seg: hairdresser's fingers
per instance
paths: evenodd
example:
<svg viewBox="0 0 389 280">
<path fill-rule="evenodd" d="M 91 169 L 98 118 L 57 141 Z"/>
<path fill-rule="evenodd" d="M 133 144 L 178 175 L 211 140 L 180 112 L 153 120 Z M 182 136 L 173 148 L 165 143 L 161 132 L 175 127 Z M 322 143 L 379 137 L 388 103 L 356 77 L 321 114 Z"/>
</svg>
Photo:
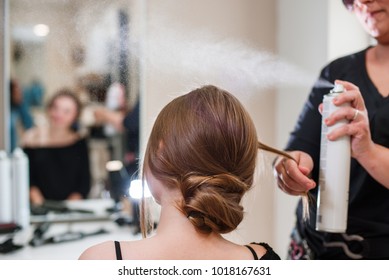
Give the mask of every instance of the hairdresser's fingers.
<svg viewBox="0 0 389 280">
<path fill-rule="evenodd" d="M 344 119 L 350 122 L 355 122 L 362 121 L 367 113 L 363 110 L 359 110 L 351 107 L 342 107 L 336 110 L 326 118 L 324 120 L 325 125 L 330 127 L 339 121 Z"/>
<path fill-rule="evenodd" d="M 347 124 L 334 129 L 329 133 L 327 135 L 328 140 L 334 141 L 344 136 L 350 136 L 351 140 L 351 153 L 352 157 L 357 158 L 364 154 L 371 149 L 374 144 L 371 138 L 371 136 L 368 117 L 366 112 L 359 112 L 359 113 L 355 120 Z"/>
<path fill-rule="evenodd" d="M 360 111 L 356 109 L 352 108 L 343 108 L 336 111 L 324 121 L 327 126 L 331 126 L 341 119 L 348 119 L 350 122 L 347 124 L 342 125 L 336 128 L 330 129 L 330 131 L 327 135 L 327 138 L 332 141 L 347 135 L 352 137 L 352 140 L 358 141 L 366 138 L 370 139 L 370 132 L 369 121 L 367 111 Z"/>
<path fill-rule="evenodd" d="M 291 195 L 300 195 L 302 191 L 299 187 L 288 174 L 287 168 L 285 167 L 285 163 L 287 159 L 281 156 L 277 159 L 277 160 L 274 166 L 274 174 L 277 181 L 277 186 L 283 191 Z"/>
<path fill-rule="evenodd" d="M 305 166 L 305 162 L 300 167 L 294 160 L 288 159 L 283 158 L 275 167 L 276 176 L 278 185 L 280 189 L 289 194 L 294 195 L 299 195 L 303 194 L 307 191 L 315 186 L 314 181 L 310 179 L 307 175 L 310 173 L 311 169 L 309 166 Z"/>
<path fill-rule="evenodd" d="M 342 84 L 345 90 L 345 92 L 344 92 L 336 97 L 335 97 L 333 101 L 336 106 L 340 106 L 341 104 L 350 103 L 351 107 L 355 108 L 359 110 L 365 110 L 365 107 L 364 100 L 360 91 L 358 87 L 355 85 L 349 82 L 337 80 L 336 83 Z"/>
<path fill-rule="evenodd" d="M 284 176 L 280 175 L 276 177 L 277 180 L 277 184 L 280 189 L 284 192 L 288 194 L 297 196 L 302 194 L 302 192 L 298 191 L 296 191 L 288 187 L 284 181 L 282 177 Z"/>
<path fill-rule="evenodd" d="M 293 154 L 293 156 L 296 160 L 298 163 L 299 168 L 304 174 L 304 175 L 308 176 L 311 172 L 314 166 L 313 160 L 311 156 L 309 154 L 300 151 Z"/>
<path fill-rule="evenodd" d="M 294 196 L 302 195 L 306 193 L 306 190 L 294 182 L 287 173 L 287 172 L 284 168 L 283 171 L 278 174 L 277 173 L 276 179 L 277 177 L 277 184 L 280 189 L 286 193 L 290 195 L 296 195 Z"/>
<path fill-rule="evenodd" d="M 359 90 L 359 87 L 352 83 L 347 81 L 337 79 L 337 80 L 334 81 L 335 84 L 340 84 L 345 88 L 343 89 L 350 90 Z"/>
<path fill-rule="evenodd" d="M 306 191 L 311 189 L 315 187 L 315 183 L 309 176 L 313 168 L 313 161 L 311 157 L 307 154 L 302 152 L 294 153 L 295 162 L 291 160 L 286 160 L 284 164 L 285 169 L 287 174 L 292 180 L 288 185 L 292 187 L 297 184 L 298 188 L 294 187 L 297 191 Z"/>
<path fill-rule="evenodd" d="M 352 124 L 347 124 L 349 125 L 344 125 L 335 129 L 334 129 L 329 133 L 327 135 L 327 139 L 331 141 L 334 141 L 344 136 L 353 136 L 357 134 L 358 134 L 359 129 L 356 125 Z"/>
<path fill-rule="evenodd" d="M 104 122 L 106 118 L 106 109 L 104 108 L 98 108 L 93 111 L 94 117 L 97 123 Z"/>
</svg>

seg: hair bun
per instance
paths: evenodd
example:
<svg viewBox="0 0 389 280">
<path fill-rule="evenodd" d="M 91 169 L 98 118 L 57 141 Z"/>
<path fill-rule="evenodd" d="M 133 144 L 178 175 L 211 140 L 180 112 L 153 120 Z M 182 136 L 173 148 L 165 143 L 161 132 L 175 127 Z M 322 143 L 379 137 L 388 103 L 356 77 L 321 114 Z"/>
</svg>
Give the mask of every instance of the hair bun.
<svg viewBox="0 0 389 280">
<path fill-rule="evenodd" d="M 227 233 L 235 229 L 243 219 L 244 210 L 240 203 L 241 199 L 250 186 L 245 183 L 238 177 L 232 174 L 225 173 L 211 176 L 206 176 L 191 174 L 185 176 L 181 183 L 181 189 L 183 193 L 184 201 L 182 207 L 182 211 L 187 215 L 189 219 L 196 228 L 202 232 L 208 233 L 212 232 L 223 233 Z"/>
</svg>

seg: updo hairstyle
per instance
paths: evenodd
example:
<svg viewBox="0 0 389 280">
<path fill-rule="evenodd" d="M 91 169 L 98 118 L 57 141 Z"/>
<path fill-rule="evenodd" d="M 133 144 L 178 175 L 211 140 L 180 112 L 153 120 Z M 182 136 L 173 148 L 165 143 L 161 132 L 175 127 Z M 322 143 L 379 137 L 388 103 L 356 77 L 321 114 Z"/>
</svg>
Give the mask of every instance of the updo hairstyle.
<svg viewBox="0 0 389 280">
<path fill-rule="evenodd" d="M 184 199 L 177 204 L 178 209 L 183 212 L 200 232 L 207 233 L 213 232 L 220 233 L 227 233 L 235 229 L 243 219 L 244 210 L 240 203 L 243 196 L 252 186 L 258 148 L 258 141 L 255 127 L 250 117 L 239 101 L 231 94 L 214 86 L 205 86 L 173 100 L 161 111 L 156 120 L 149 139 L 143 165 L 146 181 L 148 171 L 168 188 L 179 188 Z"/>
</svg>

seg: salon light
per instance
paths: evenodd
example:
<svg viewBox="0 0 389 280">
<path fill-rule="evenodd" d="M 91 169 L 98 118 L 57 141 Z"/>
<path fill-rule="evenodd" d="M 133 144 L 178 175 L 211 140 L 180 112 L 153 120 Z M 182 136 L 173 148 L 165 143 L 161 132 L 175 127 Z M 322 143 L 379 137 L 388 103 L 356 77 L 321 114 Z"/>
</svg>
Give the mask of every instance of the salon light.
<svg viewBox="0 0 389 280">
<path fill-rule="evenodd" d="M 136 180 L 132 180 L 130 184 L 129 193 L 130 197 L 134 199 L 141 199 L 142 197 L 142 180 L 138 179 L 134 179 Z M 147 198 L 152 196 L 150 191 L 146 182 L 144 182 L 144 197 Z"/>
<path fill-rule="evenodd" d="M 130 181 L 130 177 L 122 162 L 118 160 L 114 160 L 106 162 L 106 169 L 108 173 L 108 178 L 106 187 L 109 192 L 111 197 L 117 202 L 118 202 L 124 197 L 128 195 L 128 188 Z"/>
<path fill-rule="evenodd" d="M 106 164 L 106 168 L 108 172 L 115 171 L 120 171 L 123 167 L 123 163 L 121 161 L 117 160 L 111 160 L 113 161 L 108 161 Z"/>
<path fill-rule="evenodd" d="M 38 24 L 34 26 L 33 30 L 35 35 L 39 37 L 44 37 L 48 35 L 50 31 L 49 26 L 48 26 L 44 24 Z"/>
</svg>

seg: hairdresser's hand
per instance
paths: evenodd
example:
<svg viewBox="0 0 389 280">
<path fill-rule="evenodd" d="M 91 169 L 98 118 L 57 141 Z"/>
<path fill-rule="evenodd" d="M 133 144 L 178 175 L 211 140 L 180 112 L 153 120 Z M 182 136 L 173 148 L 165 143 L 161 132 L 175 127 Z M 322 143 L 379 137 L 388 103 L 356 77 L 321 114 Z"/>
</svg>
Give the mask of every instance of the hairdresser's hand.
<svg viewBox="0 0 389 280">
<path fill-rule="evenodd" d="M 33 205 L 38 206 L 43 204 L 45 200 L 42 193 L 41 192 L 38 187 L 34 186 L 31 186 L 30 189 L 30 201 L 31 205 Z"/>
<path fill-rule="evenodd" d="M 83 198 L 81 194 L 76 192 L 74 192 L 70 194 L 67 198 L 67 200 L 82 200 Z"/>
<path fill-rule="evenodd" d="M 316 186 L 315 182 L 309 178 L 309 176 L 313 168 L 313 161 L 311 157 L 306 153 L 299 151 L 293 151 L 289 153 L 295 160 L 285 158 L 281 156 L 278 158 L 274 166 L 274 171 L 278 186 L 282 190 L 287 193 L 291 195 L 300 195 L 304 194 L 309 190 Z"/>
<path fill-rule="evenodd" d="M 339 106 L 346 103 L 350 103 L 351 107 L 341 107 L 333 113 L 326 119 L 324 121 L 327 126 L 331 126 L 341 119 L 347 119 L 349 123 L 333 130 L 327 136 L 330 141 L 332 141 L 347 135 L 351 136 L 351 146 L 352 156 L 357 159 L 366 155 L 373 149 L 374 145 L 371 139 L 368 115 L 361 92 L 360 92 L 358 87 L 351 83 L 337 80 L 335 82 L 344 86 L 345 92 L 341 94 L 334 99 L 334 105 Z"/>
<path fill-rule="evenodd" d="M 107 123 L 109 118 L 109 114 L 110 112 L 107 108 L 101 107 L 94 109 L 93 114 L 94 112 L 95 121 L 98 123 Z"/>
<path fill-rule="evenodd" d="M 105 124 L 108 123 L 114 126 L 117 131 L 123 131 L 124 129 L 123 125 L 122 124 L 124 117 L 123 113 L 122 112 L 114 111 L 104 108 L 96 108 L 94 112 L 94 116 L 97 123 L 101 123 Z"/>
</svg>

